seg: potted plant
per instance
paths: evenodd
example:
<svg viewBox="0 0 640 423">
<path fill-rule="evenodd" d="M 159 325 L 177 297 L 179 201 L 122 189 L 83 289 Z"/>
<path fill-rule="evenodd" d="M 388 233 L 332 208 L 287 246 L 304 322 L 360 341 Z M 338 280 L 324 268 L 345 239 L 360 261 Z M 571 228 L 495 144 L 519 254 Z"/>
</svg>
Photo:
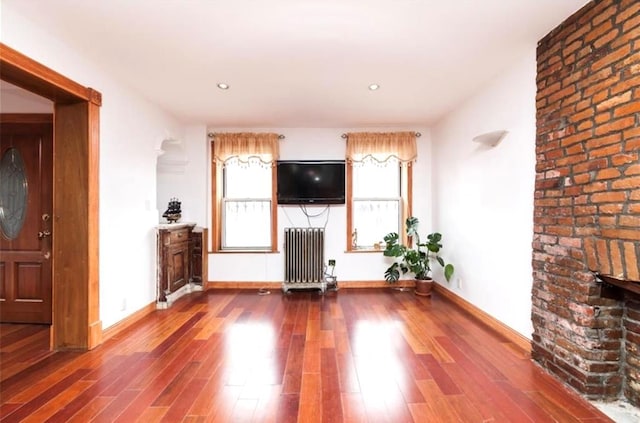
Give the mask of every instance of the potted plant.
<svg viewBox="0 0 640 423">
<path fill-rule="evenodd" d="M 445 279 L 449 281 L 454 271 L 454 265 L 446 264 L 439 253 L 442 248 L 441 240 L 442 234 L 435 232 L 427 235 L 427 241 L 422 243 L 418 231 L 419 220 L 415 217 L 408 217 L 406 221 L 406 232 L 411 241 L 408 246 L 402 244 L 398 233 L 393 232 L 388 234 L 384 237 L 385 245 L 384 256 L 398 258 L 385 272 L 385 279 L 390 283 L 396 283 L 400 278 L 401 274 L 413 273 L 416 283 L 416 295 L 430 296 L 433 282 L 431 276 L 431 264 L 433 259 L 443 267 Z"/>
</svg>

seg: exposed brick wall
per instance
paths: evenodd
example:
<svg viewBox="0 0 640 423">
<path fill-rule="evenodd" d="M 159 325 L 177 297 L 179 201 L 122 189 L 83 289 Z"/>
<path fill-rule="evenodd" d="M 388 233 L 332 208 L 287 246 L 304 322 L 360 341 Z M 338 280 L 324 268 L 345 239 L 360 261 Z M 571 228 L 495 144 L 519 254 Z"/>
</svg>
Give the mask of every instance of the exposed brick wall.
<svg viewBox="0 0 640 423">
<path fill-rule="evenodd" d="M 534 328 L 533 339 L 533 357 L 544 367 L 588 397 L 612 399 L 622 393 L 640 406 L 640 357 L 638 342 L 640 338 L 640 304 L 633 294 L 605 299 L 593 271 L 629 281 L 640 281 L 640 2 L 636 0 L 603 0 L 591 2 L 540 41 L 537 52 L 537 97 L 536 180 L 534 214 L 532 316 Z"/>
</svg>

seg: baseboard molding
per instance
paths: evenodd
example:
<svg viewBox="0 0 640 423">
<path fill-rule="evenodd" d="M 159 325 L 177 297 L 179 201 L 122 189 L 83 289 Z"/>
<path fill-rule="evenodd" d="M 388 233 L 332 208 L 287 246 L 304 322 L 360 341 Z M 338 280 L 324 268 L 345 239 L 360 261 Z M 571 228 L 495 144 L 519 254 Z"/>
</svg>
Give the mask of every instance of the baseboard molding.
<svg viewBox="0 0 640 423">
<path fill-rule="evenodd" d="M 261 289 L 261 288 L 274 290 L 275 289 L 282 289 L 282 282 L 256 282 L 208 281 L 207 285 L 207 289 Z M 375 280 L 371 280 L 367 281 L 338 281 L 338 287 L 341 289 L 376 288 L 404 287 L 411 288 L 415 286 L 414 282 L 410 280 L 403 281 L 392 285 L 385 281 Z"/>
<path fill-rule="evenodd" d="M 436 283 L 433 288 L 439 295 L 474 317 L 482 323 L 501 335 L 528 353 L 531 353 L 531 341 L 518 332 L 496 319 L 456 294 L 452 291 Z"/>
<path fill-rule="evenodd" d="M 208 281 L 207 285 L 207 289 L 249 289 L 253 290 L 258 289 L 281 289 L 282 285 L 282 282 L 254 282 L 246 281 L 248 282 L 216 281 Z"/>
<path fill-rule="evenodd" d="M 128 316 L 122 320 L 111 326 L 103 330 L 102 335 L 102 340 L 103 342 L 117 335 L 146 316 L 156 311 L 156 303 L 155 301 Z"/>
</svg>

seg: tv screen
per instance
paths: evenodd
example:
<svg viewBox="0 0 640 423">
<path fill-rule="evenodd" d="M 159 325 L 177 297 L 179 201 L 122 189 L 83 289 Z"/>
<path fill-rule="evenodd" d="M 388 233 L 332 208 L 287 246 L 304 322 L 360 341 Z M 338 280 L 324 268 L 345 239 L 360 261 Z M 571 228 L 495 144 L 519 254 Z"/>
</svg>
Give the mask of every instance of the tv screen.
<svg viewBox="0 0 640 423">
<path fill-rule="evenodd" d="M 317 161 L 305 160 L 301 161 L 287 160 L 277 161 L 277 198 L 278 204 L 345 204 L 345 160 L 325 160 Z"/>
</svg>

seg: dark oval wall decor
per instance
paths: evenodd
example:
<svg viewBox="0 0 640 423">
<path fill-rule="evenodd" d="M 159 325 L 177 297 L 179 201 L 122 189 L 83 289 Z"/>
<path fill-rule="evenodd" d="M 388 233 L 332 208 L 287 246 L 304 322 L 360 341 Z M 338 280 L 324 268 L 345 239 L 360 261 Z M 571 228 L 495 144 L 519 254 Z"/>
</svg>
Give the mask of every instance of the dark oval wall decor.
<svg viewBox="0 0 640 423">
<path fill-rule="evenodd" d="M 5 237 L 9 239 L 15 239 L 20 232 L 25 221 L 28 199 L 28 185 L 24 163 L 19 151 L 14 148 L 8 148 L 0 161 L 0 227 Z"/>
</svg>

